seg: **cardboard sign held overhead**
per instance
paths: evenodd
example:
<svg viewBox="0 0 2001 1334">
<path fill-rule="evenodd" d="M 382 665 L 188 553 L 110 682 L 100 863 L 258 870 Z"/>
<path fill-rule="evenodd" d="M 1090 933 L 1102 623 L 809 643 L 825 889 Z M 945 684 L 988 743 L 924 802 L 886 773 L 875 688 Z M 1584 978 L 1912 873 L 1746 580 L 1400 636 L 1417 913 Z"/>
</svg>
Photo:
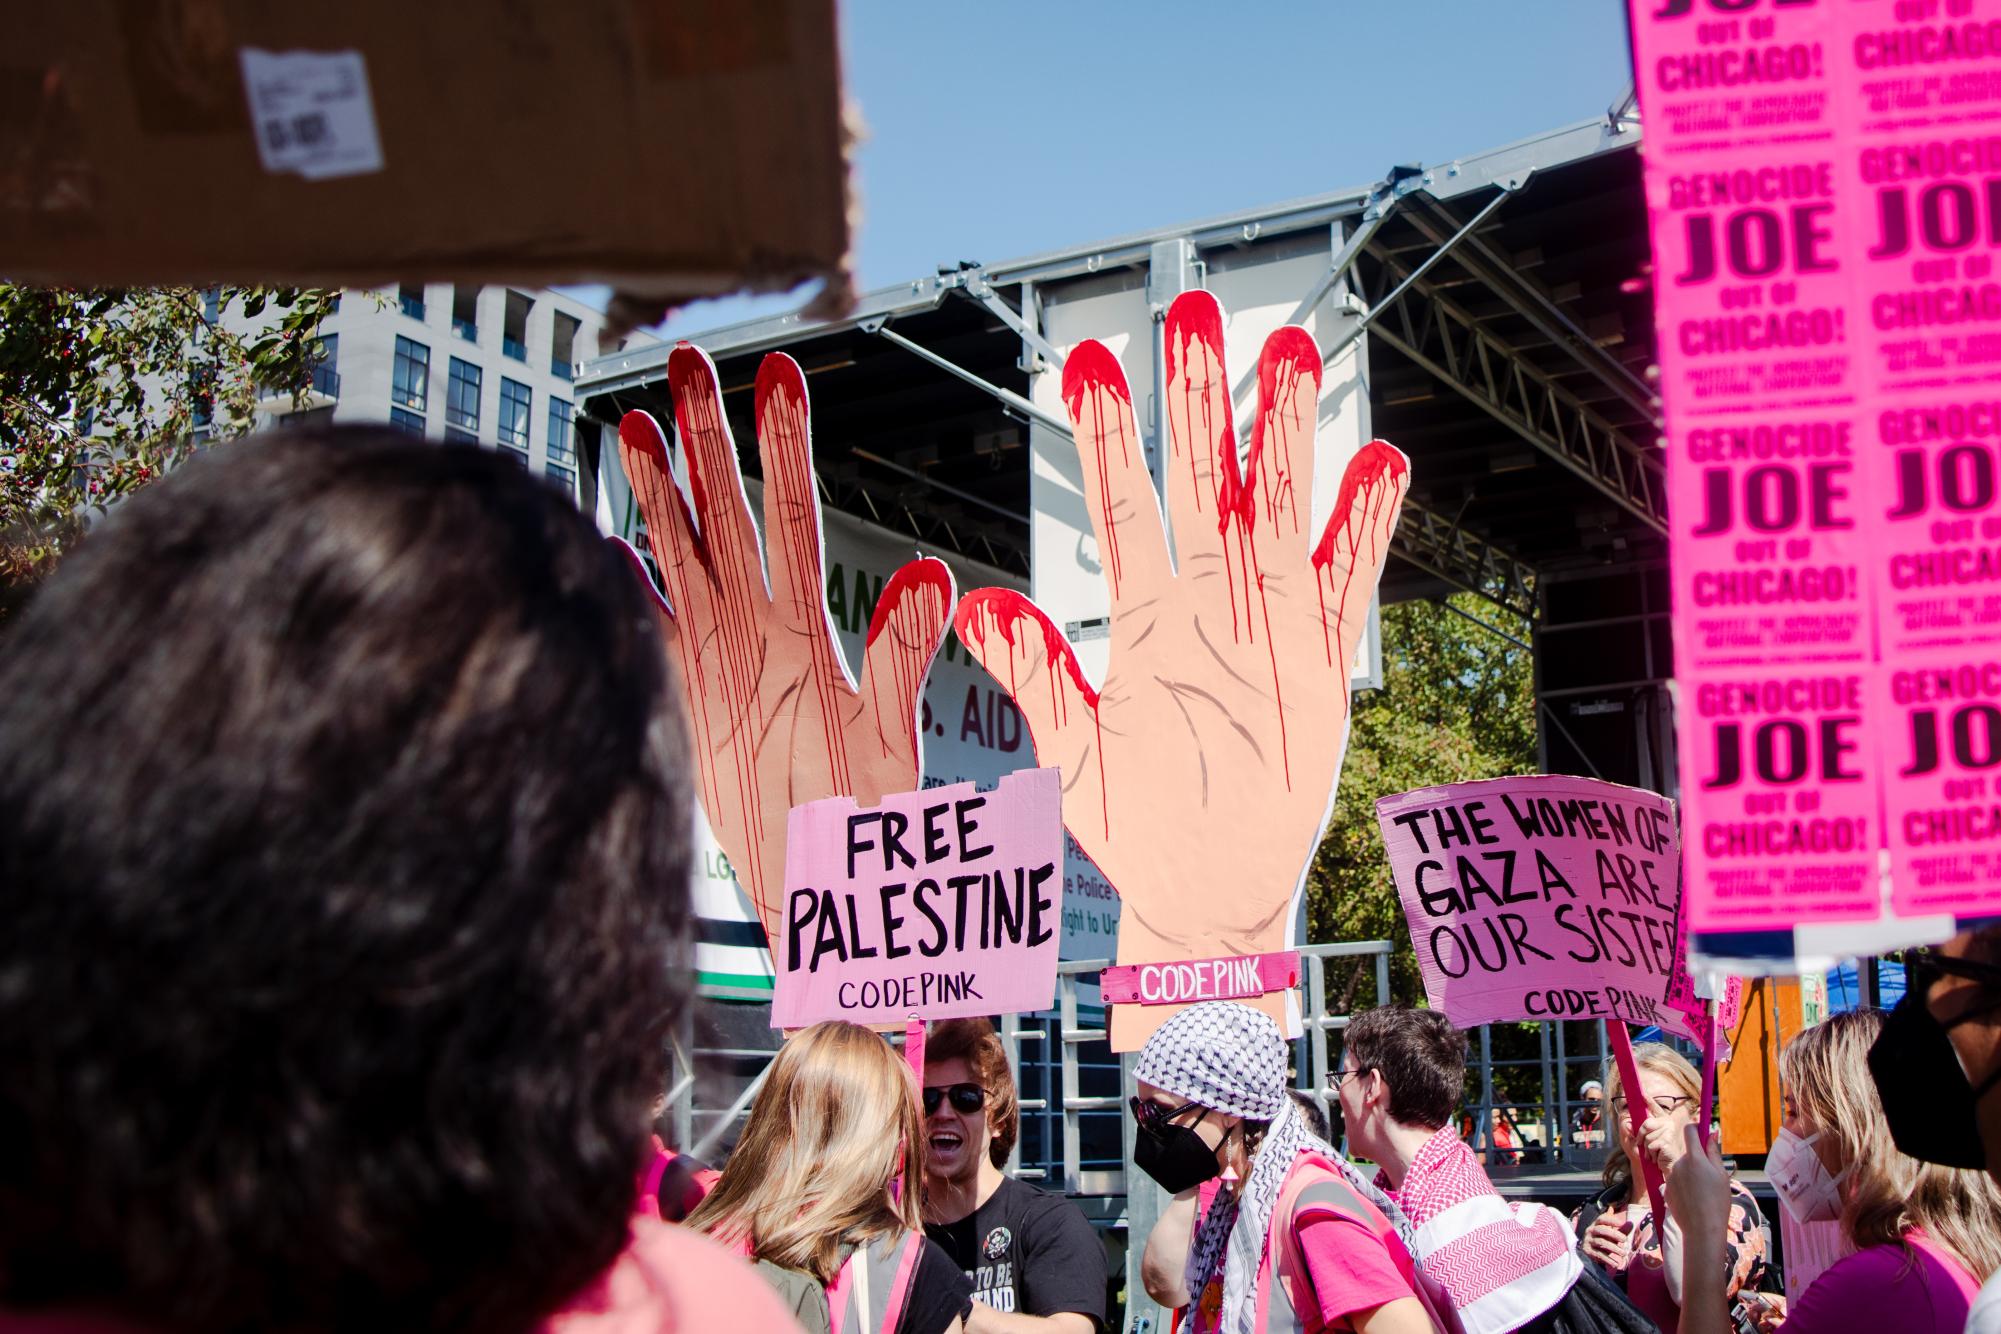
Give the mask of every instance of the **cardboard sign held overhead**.
<svg viewBox="0 0 2001 1334">
<path fill-rule="evenodd" d="M 1619 1023 L 1654 1024 L 1684 1037 L 1707 1037 L 1682 962 L 1679 850 L 1673 802 L 1651 792 L 1583 778 L 1533 775 L 1433 787 L 1382 798 L 1375 804 L 1396 883 L 1408 921 L 1429 1003 L 1461 1026 L 1525 1020 L 1603 1019 Z"/>
<path fill-rule="evenodd" d="M 829 1018 L 864 1023 L 897 1022 L 912 1014 L 937 1019 L 1047 1010 L 1053 1002 L 1062 910 L 1060 775 L 1050 768 L 1008 774 L 993 792 L 979 793 L 971 782 L 897 794 L 866 810 L 849 797 L 799 805 L 790 812 L 785 877 L 786 920 L 775 954 L 774 1026 L 791 1030 Z"/>
<path fill-rule="evenodd" d="M 1016 591 L 981 589 L 962 600 L 955 618 L 960 638 L 1026 716 L 1039 763 L 1063 769 L 1068 831 L 1121 896 L 1118 965 L 1177 964 L 1288 951 L 1306 872 L 1331 811 L 1349 717 L 1348 676 L 1408 482 L 1408 460 L 1389 445 L 1373 441 L 1347 462 L 1332 513 L 1318 523 L 1311 513 L 1322 358 L 1309 332 L 1289 325 L 1265 340 L 1257 363 L 1258 407 L 1247 452 L 1240 458 L 1221 307 L 1209 292 L 1178 296 L 1164 320 L 1166 517 L 1147 464 L 1124 368 L 1103 344 L 1087 339 L 1067 353 L 1062 388 L 1082 465 L 1083 491 L 1110 593 L 1109 667 L 1101 684 L 1088 680 L 1068 639 L 1046 613 Z M 1135 1051 L 1178 1005 L 1113 1004 L 1110 1047 Z M 1296 1032 L 1291 990 L 1265 990 L 1250 1001 Z"/>
</svg>

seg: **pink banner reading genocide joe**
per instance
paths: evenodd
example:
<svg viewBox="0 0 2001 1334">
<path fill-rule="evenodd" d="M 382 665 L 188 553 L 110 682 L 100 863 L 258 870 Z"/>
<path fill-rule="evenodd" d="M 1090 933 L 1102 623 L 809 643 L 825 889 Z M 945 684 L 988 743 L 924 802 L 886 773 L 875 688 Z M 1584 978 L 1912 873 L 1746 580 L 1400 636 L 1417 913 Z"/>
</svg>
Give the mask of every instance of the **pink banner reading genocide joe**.
<svg viewBox="0 0 2001 1334">
<path fill-rule="evenodd" d="M 1878 916 L 1882 908 L 1879 853 L 1890 852 L 1892 904 L 1900 913 L 2001 911 L 2001 800 L 1990 772 L 2001 760 L 2001 507 L 1995 502 L 2001 430 L 2001 291 L 1992 263 L 2001 235 L 2001 0 L 1637 0 L 1632 4 L 1667 440 L 1675 642 L 1689 910 L 1693 930 L 1753 930 Z"/>
</svg>

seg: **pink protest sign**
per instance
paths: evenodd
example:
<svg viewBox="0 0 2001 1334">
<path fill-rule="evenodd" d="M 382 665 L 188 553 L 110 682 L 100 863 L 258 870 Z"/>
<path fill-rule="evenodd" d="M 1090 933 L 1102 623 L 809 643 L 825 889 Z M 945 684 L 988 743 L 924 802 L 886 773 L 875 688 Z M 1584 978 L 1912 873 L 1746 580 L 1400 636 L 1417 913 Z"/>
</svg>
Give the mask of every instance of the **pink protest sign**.
<svg viewBox="0 0 2001 1334">
<path fill-rule="evenodd" d="M 1101 997 L 1109 1003 L 1152 1005 L 1185 1004 L 1216 1000 L 1245 1000 L 1298 986 L 1300 975 L 1300 956 L 1295 950 L 1261 955 L 1227 956 L 1196 960 L 1116 966 L 1102 970 Z"/>
<path fill-rule="evenodd" d="M 1636 82 L 1641 99 L 1666 437 L 1689 917 L 1695 931 L 1783 928 L 1806 922 L 1874 919 L 1883 909 L 1879 854 L 1891 851 L 1891 901 L 1901 912 L 2001 910 L 2001 826 L 1982 770 L 2001 759 L 2001 732 L 1990 743 L 1983 663 L 2001 644 L 2001 287 L 1992 274 L 2001 213 L 2001 0 L 1633 0 Z"/>
<path fill-rule="evenodd" d="M 1062 905 L 1062 835 L 1059 770 L 1046 768 L 1007 774 L 993 791 L 979 793 L 972 782 L 888 795 L 879 806 L 865 808 L 843 796 L 792 807 L 788 821 L 783 939 L 776 941 L 772 1025 L 789 1030 L 833 1017 L 873 1025 L 1048 1009 L 1053 1001 Z"/>
<path fill-rule="evenodd" d="M 1660 1026 L 1685 1037 L 1698 1035 L 1687 1012 L 1664 1003 L 1672 986 L 1688 989 L 1685 976 L 1676 984 L 1680 877 L 1673 802 L 1652 792 L 1571 776 L 1530 775 L 1426 788 L 1379 799 L 1376 810 L 1430 1003 L 1461 1026 L 1503 1021 L 1593 1018 Z"/>
</svg>

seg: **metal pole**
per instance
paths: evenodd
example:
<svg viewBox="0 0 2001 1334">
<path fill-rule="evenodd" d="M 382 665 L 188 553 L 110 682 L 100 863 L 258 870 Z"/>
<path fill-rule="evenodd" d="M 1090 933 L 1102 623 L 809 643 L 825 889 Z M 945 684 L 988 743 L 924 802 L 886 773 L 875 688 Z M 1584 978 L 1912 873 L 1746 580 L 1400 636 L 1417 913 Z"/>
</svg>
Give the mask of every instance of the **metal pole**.
<svg viewBox="0 0 2001 1334">
<path fill-rule="evenodd" d="M 1491 1135 L 1493 1096 L 1491 1037 L 1490 1025 L 1481 1025 L 1480 1032 L 1481 1102 L 1476 1127 L 1476 1146 L 1487 1149 L 1492 1149 Z M 1489 1152 L 1488 1165 L 1494 1166 L 1493 1155 Z"/>
<path fill-rule="evenodd" d="M 744 1115 L 770 1073 L 771 1065 L 767 1064 L 747 1085 L 730 1107 L 721 1113 L 717 1124 L 688 1150 L 689 1155 L 702 1160 L 717 1146 L 739 1118 Z"/>
<path fill-rule="evenodd" d="M 1125 1171 L 1127 1240 L 1126 1271 L 1126 1329 L 1129 1334 L 1148 1334 L 1168 1328 L 1168 1314 L 1156 1305 L 1145 1290 L 1141 1270 L 1146 1242 L 1168 1202 L 1166 1192 L 1147 1175 L 1133 1166 L 1135 1124 L 1130 1116 L 1121 1116 L 1121 1136 Z M 1137 1096 L 1135 1072 L 1137 1053 L 1125 1053 L 1120 1055 L 1121 1089 L 1125 1097 Z"/>
<path fill-rule="evenodd" d="M 1459 241 L 1469 234 L 1505 201 L 1520 186 L 1506 183 L 1498 183 L 1500 192 L 1455 234 L 1421 263 L 1395 288 L 1323 355 L 1323 366 L 1330 366 L 1348 346 L 1357 341 L 1378 316 L 1393 306 L 1406 290 L 1453 249 Z"/>
<path fill-rule="evenodd" d="M 1063 1139 L 1062 1152 L 1063 1190 L 1069 1194 L 1081 1194 L 1081 1126 L 1079 1106 L 1080 1092 L 1076 1045 L 1071 1040 L 1071 1034 L 1077 1027 L 1077 979 L 1075 974 L 1058 974 L 1062 1049 L 1061 1093 L 1063 1104 Z"/>
<path fill-rule="evenodd" d="M 1060 434 L 1065 440 L 1075 440 L 1070 423 L 1052 415 L 1016 393 L 988 381 L 900 335 L 880 322 L 870 321 L 862 324 L 862 329 L 885 339 L 951 375 L 986 392 L 1008 406 Z"/>
<path fill-rule="evenodd" d="M 1541 1110 L 1544 1129 L 1543 1148 L 1543 1162 L 1548 1163 L 1553 1162 L 1556 1142 L 1556 1123 L 1552 1115 L 1552 1055 L 1549 1022 L 1540 1023 L 1541 1067 Z"/>
</svg>

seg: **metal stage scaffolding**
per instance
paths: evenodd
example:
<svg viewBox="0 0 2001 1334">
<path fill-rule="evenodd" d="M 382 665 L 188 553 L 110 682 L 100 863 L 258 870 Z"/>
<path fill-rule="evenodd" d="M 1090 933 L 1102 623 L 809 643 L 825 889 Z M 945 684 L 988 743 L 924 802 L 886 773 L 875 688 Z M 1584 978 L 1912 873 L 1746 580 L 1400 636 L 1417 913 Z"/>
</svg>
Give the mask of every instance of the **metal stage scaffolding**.
<svg viewBox="0 0 2001 1334">
<path fill-rule="evenodd" d="M 1542 767 L 1674 793 L 1663 471 L 1638 123 L 1627 99 L 1597 119 L 1448 163 L 1399 167 L 1358 188 L 1000 264 L 962 264 L 866 295 L 848 318 L 817 323 L 793 314 L 726 327 L 698 339 L 715 360 L 747 476 L 757 474 L 750 391 L 761 355 L 782 348 L 800 362 L 811 386 L 816 467 L 824 503 L 885 529 L 1031 579 L 1031 430 L 1069 430 L 1034 400 L 1037 378 L 1060 367 L 1063 352 L 1044 335 L 1046 311 L 1080 294 L 1142 292 L 1157 326 L 1173 293 L 1243 266 L 1321 257 L 1298 290 L 1298 317 L 1329 302 L 1351 319 L 1321 350 L 1329 363 L 1351 343 L 1363 351 L 1370 430 L 1411 456 L 1411 491 L 1380 590 L 1384 603 L 1470 591 L 1510 614 L 1482 623 L 1533 650 Z M 1127 1143 L 1112 1140 L 1127 1082 L 1078 1009 L 1075 981 L 1095 963 L 1067 964 L 1061 1016 L 1008 1022 L 1024 1095 L 1022 1167 L 1080 1196 L 1112 1231 L 1148 1223 L 1147 1191 L 1124 1197 Z M 682 1144 L 713 1152 L 728 1143 L 775 1043 L 762 1006 L 714 1001 L 681 1034 L 673 1127 Z M 633 407 L 671 421 L 664 345 L 631 349 L 589 364 L 578 381 L 584 485 L 617 501 L 615 425 Z M 1528 1108 L 1548 1151 L 1565 1133 L 1579 1083 L 1603 1063 L 1603 1031 L 1581 1023 L 1543 1031 L 1540 1105 Z M 1306 1011 L 1324 1019 L 1302 1046 L 1301 1075 L 1317 1086 L 1331 1028 L 1323 992 Z M 1156 425 L 1151 384 L 1127 353 L 1143 434 Z M 1495 1065 L 1483 1058 L 1473 1110 L 1483 1148 Z M 1379 945 L 1316 946 L 1312 977 L 1337 958 Z"/>
</svg>

